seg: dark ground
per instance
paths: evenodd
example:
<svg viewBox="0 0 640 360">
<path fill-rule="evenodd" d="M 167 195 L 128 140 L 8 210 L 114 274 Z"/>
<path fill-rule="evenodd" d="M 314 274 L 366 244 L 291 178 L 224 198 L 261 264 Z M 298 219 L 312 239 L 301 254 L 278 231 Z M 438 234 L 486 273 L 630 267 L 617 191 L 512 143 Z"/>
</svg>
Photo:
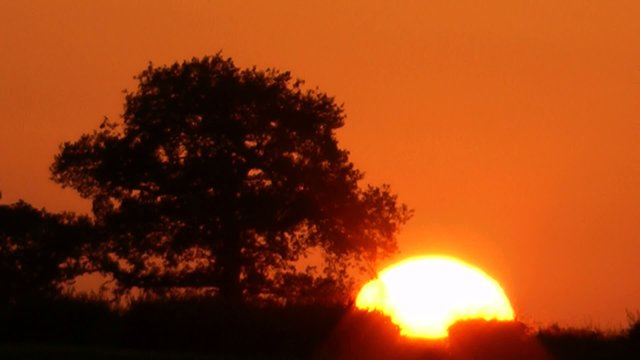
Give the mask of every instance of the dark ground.
<svg viewBox="0 0 640 360">
<path fill-rule="evenodd" d="M 107 304 L 95 300 L 66 298 L 4 307 L 0 311 L 0 359 L 98 359 L 128 360 L 219 359 L 483 359 L 640 359 L 640 321 L 631 321 L 628 329 L 609 335 L 596 330 L 552 328 L 533 330 L 518 322 L 505 323 L 478 321 L 459 322 L 451 328 L 449 340 L 438 343 L 407 339 L 398 335 L 398 330 L 385 316 L 355 310 L 346 306 L 303 306 L 275 307 L 226 306 L 209 299 L 176 299 L 135 303 L 126 311 L 112 311 Z"/>
</svg>

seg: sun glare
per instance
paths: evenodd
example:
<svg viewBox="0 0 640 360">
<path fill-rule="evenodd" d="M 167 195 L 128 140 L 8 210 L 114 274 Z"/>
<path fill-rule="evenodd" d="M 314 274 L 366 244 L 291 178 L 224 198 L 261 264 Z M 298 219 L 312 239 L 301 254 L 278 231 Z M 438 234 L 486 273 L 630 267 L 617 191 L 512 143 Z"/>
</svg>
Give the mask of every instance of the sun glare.
<svg viewBox="0 0 640 360">
<path fill-rule="evenodd" d="M 356 300 L 356 307 L 370 311 L 377 310 L 391 317 L 392 321 L 400 327 L 402 334 L 411 337 L 435 339 L 448 337 L 447 327 L 460 320 L 477 319 L 509 321 L 514 319 L 514 312 L 502 288 L 496 281 L 479 269 L 453 258 L 441 256 L 427 256 L 407 259 L 391 266 L 380 272 L 378 277 L 364 285 Z"/>
</svg>

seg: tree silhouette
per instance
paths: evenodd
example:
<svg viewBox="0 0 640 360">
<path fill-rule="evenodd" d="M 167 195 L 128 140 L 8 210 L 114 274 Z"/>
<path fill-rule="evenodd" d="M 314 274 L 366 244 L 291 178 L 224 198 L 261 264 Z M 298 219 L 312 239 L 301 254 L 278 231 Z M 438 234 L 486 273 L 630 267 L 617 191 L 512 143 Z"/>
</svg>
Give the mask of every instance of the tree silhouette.
<svg viewBox="0 0 640 360">
<path fill-rule="evenodd" d="M 151 65 L 135 78 L 140 82 L 137 91 L 127 93 L 122 123 L 105 120 L 99 129 L 73 142 L 64 143 L 51 168 L 54 181 L 77 190 L 84 197 L 93 200 L 93 211 L 101 234 L 96 253 L 103 271 L 113 275 L 123 288 L 137 287 L 155 292 L 179 288 L 210 289 L 224 299 L 235 302 L 251 299 L 285 299 L 296 292 L 295 287 L 326 287 L 330 283 L 334 292 L 348 289 L 349 267 L 361 267 L 396 250 L 395 233 L 411 215 L 406 206 L 398 203 L 388 186 L 359 188 L 363 176 L 348 159 L 348 152 L 338 146 L 334 131 L 344 123 L 343 109 L 329 96 L 316 90 L 304 90 L 302 81 L 293 81 L 289 73 L 275 70 L 238 69 L 231 60 L 217 55 L 161 67 Z M 320 249 L 325 261 L 322 271 L 296 269 L 296 263 L 313 249 Z"/>
<path fill-rule="evenodd" d="M 9 205 L 0 205 L 0 305 L 23 303 L 57 295 L 60 285 L 73 279 L 84 271 L 86 259 L 82 257 L 82 248 L 89 236 L 91 225 L 88 219 L 67 213 L 59 214 L 51 214 L 43 210 L 36 209 L 22 201 Z"/>
</svg>

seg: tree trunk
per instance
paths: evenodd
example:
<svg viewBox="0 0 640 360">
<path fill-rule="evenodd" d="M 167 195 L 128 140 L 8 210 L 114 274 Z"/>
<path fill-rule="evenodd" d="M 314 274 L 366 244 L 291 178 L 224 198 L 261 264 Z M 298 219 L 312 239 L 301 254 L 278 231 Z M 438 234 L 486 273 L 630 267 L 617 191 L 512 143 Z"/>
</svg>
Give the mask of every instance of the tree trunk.
<svg viewBox="0 0 640 360">
<path fill-rule="evenodd" d="M 221 272 L 219 290 L 219 295 L 223 302 L 231 304 L 239 304 L 243 302 L 242 288 L 240 283 L 241 265 L 241 234 L 237 231 L 224 238 L 224 243 L 218 258 L 220 262 Z"/>
<path fill-rule="evenodd" d="M 226 191 L 227 195 L 224 200 L 226 211 L 223 219 L 223 242 L 216 260 L 219 261 L 220 272 L 219 295 L 223 302 L 230 304 L 239 304 L 243 302 L 242 287 L 240 281 L 240 277 L 242 269 L 242 258 L 241 254 L 242 246 L 242 232 L 241 227 L 238 223 L 237 203 L 235 197 L 236 190 L 233 188 Z"/>
<path fill-rule="evenodd" d="M 243 245 L 243 234 L 238 199 L 238 194 L 240 194 L 243 177 L 239 177 L 238 173 L 246 174 L 246 171 L 236 171 L 233 162 L 231 154 L 230 156 L 228 165 L 223 178 L 228 180 L 221 187 L 222 200 L 225 211 L 222 219 L 223 223 L 223 241 L 218 258 L 221 267 L 219 293 L 220 297 L 224 303 L 232 304 L 241 304 L 243 301 L 243 291 L 240 279 L 242 268 L 242 256 L 241 252 Z"/>
</svg>

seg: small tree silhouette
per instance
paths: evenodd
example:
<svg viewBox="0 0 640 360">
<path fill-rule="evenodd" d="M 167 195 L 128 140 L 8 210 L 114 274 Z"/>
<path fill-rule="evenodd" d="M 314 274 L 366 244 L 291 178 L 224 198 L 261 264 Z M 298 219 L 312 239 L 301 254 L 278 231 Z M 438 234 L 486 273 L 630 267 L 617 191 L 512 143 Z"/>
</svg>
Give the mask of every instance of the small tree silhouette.
<svg viewBox="0 0 640 360">
<path fill-rule="evenodd" d="M 71 280 L 84 271 L 85 262 L 81 255 L 83 245 L 89 237 L 91 225 L 87 218 L 66 213 L 60 214 L 51 214 L 43 210 L 36 209 L 22 201 L 9 205 L 0 205 L 0 305 L 15 304 L 39 300 L 57 295 L 60 285 Z"/>
<path fill-rule="evenodd" d="M 217 55 L 161 67 L 151 65 L 136 78 L 140 82 L 136 92 L 127 93 L 123 120 L 120 124 L 105 120 L 98 130 L 63 145 L 51 168 L 54 181 L 77 190 L 84 197 L 93 200 L 93 210 L 101 235 L 95 253 L 103 271 L 112 274 L 123 288 L 137 287 L 155 292 L 178 288 L 209 288 L 228 301 L 237 302 L 249 299 L 287 299 L 288 294 L 299 293 L 294 286 L 332 285 L 335 294 L 346 292 L 349 282 L 348 268 L 371 262 L 396 251 L 395 233 L 411 215 L 406 206 L 398 203 L 388 186 L 359 188 L 363 176 L 348 159 L 348 152 L 338 146 L 334 131 L 344 123 L 343 109 L 330 97 L 318 91 L 303 89 L 301 81 L 292 81 L 289 73 L 275 70 L 238 69 L 231 60 Z M 321 249 L 325 260 L 323 272 L 297 270 L 294 264 L 313 248 Z"/>
</svg>

